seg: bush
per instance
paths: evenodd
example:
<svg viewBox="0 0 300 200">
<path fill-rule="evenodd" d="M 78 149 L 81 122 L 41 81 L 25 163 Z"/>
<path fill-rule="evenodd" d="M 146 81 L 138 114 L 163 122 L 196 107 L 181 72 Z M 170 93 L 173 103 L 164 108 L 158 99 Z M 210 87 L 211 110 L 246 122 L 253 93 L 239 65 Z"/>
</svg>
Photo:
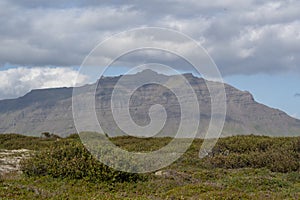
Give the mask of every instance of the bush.
<svg viewBox="0 0 300 200">
<path fill-rule="evenodd" d="M 47 149 L 42 151 L 38 152 L 30 158 L 21 161 L 20 165 L 21 169 L 25 175 L 30 176 L 40 176 L 49 175 L 55 178 L 83 179 L 93 181 L 104 181 L 121 182 L 136 181 L 142 178 L 142 176 L 137 174 L 123 172 L 115 170 L 101 163 L 93 157 L 85 147 L 79 142 L 69 141 L 59 145 L 54 145 Z"/>
<path fill-rule="evenodd" d="M 299 137 L 295 139 L 293 146 L 295 151 L 299 153 L 300 153 L 300 137 Z"/>
<path fill-rule="evenodd" d="M 264 159 L 268 160 L 267 166 L 271 171 L 276 172 L 283 172 L 283 173 L 295 171 L 299 170 L 300 166 L 300 162 L 298 157 L 297 159 L 297 155 L 293 152 L 283 152 L 278 151 L 274 152 L 271 152 L 267 155 L 266 155 Z"/>
<path fill-rule="evenodd" d="M 80 140 L 79 134 L 75 133 L 74 134 L 70 134 L 70 135 L 65 138 L 67 139 L 71 139 Z"/>
<path fill-rule="evenodd" d="M 44 138 L 29 136 L 22 135 L 16 134 L 0 134 L 0 149 L 14 150 L 15 149 L 24 149 L 37 150 L 42 149 L 48 147 L 53 143 L 57 143 L 56 138 Z"/>
<path fill-rule="evenodd" d="M 300 138 L 272 138 L 268 137 L 248 136 L 235 136 L 233 137 L 220 139 L 215 147 L 214 147 L 212 156 L 203 159 L 203 166 L 207 168 L 223 168 L 232 169 L 248 167 L 253 168 L 267 168 L 274 172 L 281 172 L 285 173 L 300 170 L 300 161 L 299 163 L 300 155 Z"/>
</svg>

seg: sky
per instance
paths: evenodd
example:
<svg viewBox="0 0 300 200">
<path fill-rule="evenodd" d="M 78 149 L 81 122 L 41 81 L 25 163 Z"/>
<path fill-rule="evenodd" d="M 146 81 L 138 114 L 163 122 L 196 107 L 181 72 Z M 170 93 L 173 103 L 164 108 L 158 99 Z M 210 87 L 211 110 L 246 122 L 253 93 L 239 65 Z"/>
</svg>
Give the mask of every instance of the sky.
<svg viewBox="0 0 300 200">
<path fill-rule="evenodd" d="M 176 0 L 156 1 L 98 1 L 92 0 L 80 1 L 52 0 L 54 1 L 20 0 L 0 0 L 0 99 L 15 98 L 23 95 L 33 89 L 52 87 L 73 86 L 80 66 L 84 59 L 97 44 L 113 35 L 133 28 L 146 27 L 160 27 L 179 31 L 192 38 L 207 51 L 218 67 L 224 80 L 238 89 L 250 91 L 256 100 L 269 106 L 280 109 L 295 117 L 300 118 L 300 0 L 267 0 L 263 1 L 251 0 L 218 0 L 212 1 L 204 0 L 200 1 L 192 0 L 182 1 Z M 187 71 L 184 65 L 176 58 L 163 53 L 155 54 L 148 52 L 129 56 L 108 71 L 108 75 L 117 75 L 123 72 L 127 65 L 139 64 L 150 56 L 156 55 L 155 61 L 167 64 L 182 72 Z M 142 35 L 130 35 L 106 47 L 102 60 L 111 59 L 113 53 L 122 45 L 129 46 L 142 39 Z M 77 85 L 88 83 L 96 79 L 95 74 L 78 74 Z M 167 44 L 171 47 L 178 41 L 168 38 Z M 188 45 L 182 43 L 182 48 L 190 54 Z"/>
</svg>

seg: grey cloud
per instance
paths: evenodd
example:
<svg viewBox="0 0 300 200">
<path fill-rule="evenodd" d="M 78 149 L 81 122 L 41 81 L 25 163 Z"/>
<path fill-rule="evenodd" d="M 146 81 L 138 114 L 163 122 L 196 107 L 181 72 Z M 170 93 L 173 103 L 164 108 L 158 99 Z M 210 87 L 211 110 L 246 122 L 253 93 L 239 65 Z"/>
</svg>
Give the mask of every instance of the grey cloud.
<svg viewBox="0 0 300 200">
<path fill-rule="evenodd" d="M 283 71 L 299 71 L 299 59 L 297 55 L 300 51 L 300 28 L 299 13 L 293 12 L 299 3 L 296 1 L 288 5 L 277 2 L 269 3 L 252 7 L 244 11 L 225 15 L 219 19 L 212 20 L 210 27 L 205 30 L 206 41 L 204 45 L 211 49 L 210 53 L 220 67 L 223 74 L 232 74 L 237 73 L 241 74 L 270 73 L 279 73 Z M 282 18 L 278 19 L 278 12 L 280 12 Z"/>
<path fill-rule="evenodd" d="M 296 93 L 295 92 L 294 97 L 298 97 L 296 98 L 300 97 L 300 93 Z"/>
<path fill-rule="evenodd" d="M 234 0 L 226 1 L 197 1 L 191 0 L 183 2 L 179 1 L 100 1 L 91 0 L 83 1 L 41 1 L 33 0 L 23 1 L 19 0 L 13 1 L 5 0 L 0 3 L 0 15 L 0 65 L 7 63 L 18 65 L 47 66 L 52 65 L 61 66 L 80 65 L 84 58 L 94 46 L 112 34 L 132 28 L 148 26 L 159 26 L 179 30 L 195 39 L 207 49 L 224 75 L 236 74 L 279 73 L 283 71 L 300 72 L 300 15 L 297 9 L 300 5 L 299 1 L 294 0 L 286 1 L 253 1 L 249 0 L 243 1 Z M 159 55 L 156 60 L 181 68 L 183 64 L 176 59 L 166 59 Z M 145 59 L 142 55 L 140 59 L 136 56 L 131 56 L 125 61 L 136 63 Z M 108 52 L 118 48 L 118 44 L 108 48 Z"/>
</svg>

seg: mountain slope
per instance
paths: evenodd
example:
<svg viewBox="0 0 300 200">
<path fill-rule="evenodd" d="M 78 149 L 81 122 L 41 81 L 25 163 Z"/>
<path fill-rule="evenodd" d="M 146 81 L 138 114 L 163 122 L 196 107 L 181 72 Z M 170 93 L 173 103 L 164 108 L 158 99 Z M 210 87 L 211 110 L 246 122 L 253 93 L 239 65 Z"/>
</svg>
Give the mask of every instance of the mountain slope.
<svg viewBox="0 0 300 200">
<path fill-rule="evenodd" d="M 76 132 L 73 120 L 72 109 L 72 92 L 73 88 L 56 88 L 54 89 L 47 89 L 33 90 L 21 98 L 0 101 L 0 133 L 19 133 L 29 135 L 40 135 L 41 132 L 52 132 L 64 136 Z M 242 134 L 256 134 L 276 136 L 291 136 L 300 135 L 300 121 L 289 116 L 280 110 L 271 108 L 259 103 L 254 100 L 252 95 L 248 92 L 241 91 L 229 85 L 225 84 L 225 88 L 227 99 L 227 113 L 225 125 L 222 136 Z M 137 89 L 133 94 L 130 100 L 130 113 L 134 121 L 139 125 L 148 125 L 150 119 L 147 113 L 152 104 L 161 104 L 165 107 L 168 117 L 165 126 L 158 136 L 171 136 L 176 132 L 180 119 L 180 106 L 176 97 L 171 91 L 164 87 L 156 84 L 148 84 Z M 100 80 L 101 87 L 97 88 L 96 95 L 96 111 L 103 130 L 113 136 L 123 134 L 121 130 L 117 128 L 112 116 L 110 108 L 110 99 L 114 86 L 121 77 L 105 77 Z M 189 81 L 197 96 L 201 112 L 199 133 L 199 137 L 205 134 L 210 117 L 210 96 L 207 88 L 204 79 L 195 77 L 191 74 L 184 74 L 185 78 Z M 165 82 L 175 82 L 180 89 L 180 84 L 176 76 L 167 76 L 155 73 L 151 75 Z M 149 76 L 146 71 L 133 75 L 125 75 L 128 76 Z M 89 91 L 90 85 L 79 88 L 83 91 Z M 128 93 L 126 85 L 121 89 Z"/>
</svg>

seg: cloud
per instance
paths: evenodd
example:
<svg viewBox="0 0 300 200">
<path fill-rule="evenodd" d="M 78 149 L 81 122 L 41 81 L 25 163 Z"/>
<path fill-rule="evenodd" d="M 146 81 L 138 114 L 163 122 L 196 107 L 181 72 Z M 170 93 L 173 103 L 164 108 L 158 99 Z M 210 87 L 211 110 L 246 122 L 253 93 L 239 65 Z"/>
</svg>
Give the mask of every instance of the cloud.
<svg viewBox="0 0 300 200">
<path fill-rule="evenodd" d="M 9 63 L 16 65 L 45 66 L 78 66 L 94 46 L 112 34 L 132 28 L 150 26 L 156 26 L 169 28 L 181 31 L 192 37 L 206 48 L 219 67 L 223 75 L 269 73 L 300 72 L 300 14 L 299 10 L 300 2 L 296 0 L 270 1 L 235 0 L 197 1 L 193 0 L 183 1 L 175 0 L 159 1 L 155 0 L 150 2 L 140 1 L 96 1 L 92 0 L 82 1 L 76 0 L 71 2 L 65 0 L 43 1 L 29 0 L 25 2 L 20 0 L 13 1 L 5 0 L 0 2 L 0 14 L 0 66 Z M 103 59 L 111 59 L 108 54 L 120 48 L 121 44 L 129 44 L 139 40 L 139 36 L 110 45 Z M 128 59 L 127 62 L 137 63 L 144 60 L 149 54 L 142 56 L 133 56 L 132 60 Z M 179 61 L 175 59 L 169 59 L 169 65 L 175 65 Z M 157 61 L 164 61 L 167 59 L 158 56 Z M 176 46 L 175 40 L 171 45 Z"/>
<path fill-rule="evenodd" d="M 46 88 L 65 87 L 69 87 L 73 86 L 77 77 L 77 84 L 85 84 L 88 80 L 86 76 L 77 73 L 77 71 L 71 68 L 61 67 L 49 68 L 51 67 L 39 67 L 31 68 L 19 67 L 0 71 L 0 99 L 14 98 L 21 96 L 25 94 L 33 89 Z"/>
<path fill-rule="evenodd" d="M 294 114 L 292 114 L 291 117 L 298 119 L 300 119 L 300 115 L 296 113 Z"/>
<path fill-rule="evenodd" d="M 300 93 L 296 93 L 295 92 L 294 97 L 298 98 L 296 97 L 300 97 Z"/>
</svg>

